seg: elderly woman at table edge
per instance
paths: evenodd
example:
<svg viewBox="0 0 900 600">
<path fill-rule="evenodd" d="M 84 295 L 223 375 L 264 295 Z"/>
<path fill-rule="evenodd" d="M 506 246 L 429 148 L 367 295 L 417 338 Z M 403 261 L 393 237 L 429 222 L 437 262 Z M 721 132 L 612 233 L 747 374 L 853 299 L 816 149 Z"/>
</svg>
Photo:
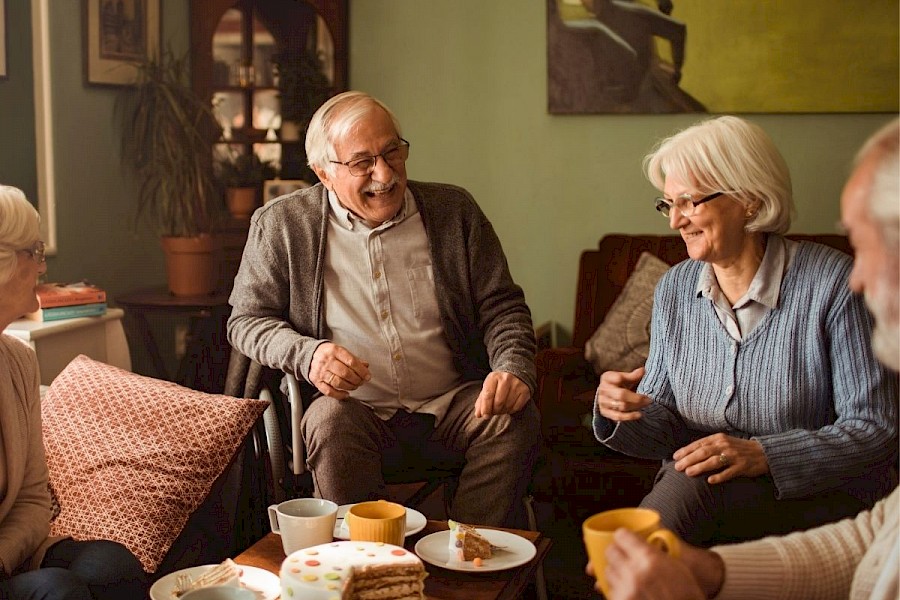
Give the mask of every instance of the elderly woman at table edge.
<svg viewBox="0 0 900 600">
<path fill-rule="evenodd" d="M 48 537 L 51 515 L 51 501 L 42 435 L 38 365 L 34 351 L 16 338 L 0 333 L 0 489 L 0 599 L 36 598 L 54 600 L 143 598 L 146 594 L 145 575 L 138 560 L 123 545 L 110 541 L 77 541 L 70 538 Z M 39 239 L 39 215 L 20 189 L 0 185 L 0 331 L 27 312 L 37 310 L 38 304 L 35 289 L 39 276 L 46 272 L 43 243 Z"/>
<path fill-rule="evenodd" d="M 734 116 L 705 120 L 661 142 L 645 160 L 647 177 L 665 196 L 656 200 L 656 208 L 683 237 L 690 259 L 670 268 L 656 287 L 651 325 L 651 347 L 645 366 L 628 373 L 604 372 L 596 394 L 593 427 L 597 439 L 612 449 L 635 456 L 663 460 L 653 487 L 640 505 L 659 511 L 663 524 L 689 543 L 701 546 L 745 540 L 807 528 L 859 513 L 896 486 L 897 428 L 897 381 L 875 360 L 870 343 L 872 322 L 861 298 L 851 293 L 847 284 L 853 261 L 846 254 L 819 244 L 794 242 L 781 237 L 789 228 L 793 205 L 788 167 L 772 141 L 760 127 Z"/>
</svg>

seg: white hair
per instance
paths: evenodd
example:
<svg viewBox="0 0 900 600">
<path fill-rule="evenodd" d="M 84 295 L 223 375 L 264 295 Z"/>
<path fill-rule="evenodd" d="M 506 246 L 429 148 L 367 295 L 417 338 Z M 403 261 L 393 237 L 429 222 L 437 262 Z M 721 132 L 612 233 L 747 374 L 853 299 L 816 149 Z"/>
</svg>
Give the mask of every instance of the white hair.
<svg viewBox="0 0 900 600">
<path fill-rule="evenodd" d="M 374 110 L 382 109 L 389 117 L 399 138 L 402 137 L 400 124 L 393 112 L 381 101 L 363 92 L 357 91 L 348 91 L 333 97 L 324 103 L 314 114 L 308 125 L 305 146 L 309 167 L 325 170 L 330 175 L 334 174 L 335 165 L 329 161 L 338 160 L 333 146 L 341 140 L 362 120 Z"/>
<path fill-rule="evenodd" d="M 682 181 L 696 186 L 699 193 L 706 194 L 724 192 L 753 212 L 745 226 L 746 231 L 770 232 L 783 234 L 789 230 L 794 209 L 790 174 L 786 162 L 774 143 L 761 127 L 735 116 L 723 116 L 702 121 L 659 142 L 651 153 L 645 157 L 643 163 L 646 176 L 657 189 L 663 190 L 667 175 L 673 175 Z"/>
<path fill-rule="evenodd" d="M 887 250 L 900 259 L 900 119 L 895 119 L 885 125 L 869 138 L 857 155 L 855 163 L 857 165 L 870 158 L 876 162 L 875 170 L 869 195 L 869 210 L 881 233 Z"/>
<path fill-rule="evenodd" d="M 873 349 L 879 360 L 894 370 L 900 370 L 900 287 L 900 120 L 895 119 L 876 132 L 864 145 L 855 158 L 857 169 L 862 163 L 872 161 L 873 171 L 866 198 L 866 209 L 880 236 L 879 244 L 884 255 L 884 260 L 876 283 L 865 288 L 865 300 L 875 319 L 872 340 Z"/>
<path fill-rule="evenodd" d="M 5 185 L 0 185 L 0 284 L 4 284 L 13 276 L 17 263 L 17 257 L 16 252 L 34 243 L 40 236 L 40 218 L 39 214 L 20 189 Z"/>
</svg>

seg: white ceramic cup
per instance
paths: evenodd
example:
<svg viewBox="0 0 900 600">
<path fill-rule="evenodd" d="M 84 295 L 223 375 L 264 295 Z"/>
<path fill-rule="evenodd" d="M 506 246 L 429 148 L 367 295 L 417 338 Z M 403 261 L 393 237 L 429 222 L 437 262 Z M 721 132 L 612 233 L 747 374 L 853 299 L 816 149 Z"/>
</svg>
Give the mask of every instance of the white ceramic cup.
<svg viewBox="0 0 900 600">
<path fill-rule="evenodd" d="M 298 550 L 332 541 L 338 507 L 336 503 L 327 500 L 312 498 L 298 498 L 267 507 L 272 532 L 281 535 L 284 554 L 289 555 Z"/>
</svg>

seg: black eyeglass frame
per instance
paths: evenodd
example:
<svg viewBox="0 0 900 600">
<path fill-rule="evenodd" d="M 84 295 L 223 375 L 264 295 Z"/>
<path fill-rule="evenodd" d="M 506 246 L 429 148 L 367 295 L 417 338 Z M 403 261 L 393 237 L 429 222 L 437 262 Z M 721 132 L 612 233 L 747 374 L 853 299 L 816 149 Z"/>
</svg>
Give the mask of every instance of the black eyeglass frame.
<svg viewBox="0 0 900 600">
<path fill-rule="evenodd" d="M 328 161 L 331 163 L 342 165 L 347 167 L 351 175 L 358 177 L 362 177 L 371 174 L 377 165 L 377 159 L 380 158 L 393 169 L 408 161 L 409 154 L 410 142 L 400 137 L 400 144 L 381 153 L 365 156 L 360 156 L 345 162 L 333 160 Z M 371 165 L 359 172 L 359 163 L 365 161 L 372 161 Z M 388 157 L 387 155 L 397 151 L 401 152 L 395 157 Z"/>
<path fill-rule="evenodd" d="M 696 207 L 719 197 L 726 193 L 719 191 L 694 201 L 689 195 L 679 197 L 688 200 L 692 206 L 691 212 L 686 214 L 683 210 L 679 208 L 683 216 L 689 217 L 693 214 Z M 655 200 L 655 209 L 665 217 L 669 218 L 672 208 L 676 208 L 676 203 L 663 197 L 657 197 Z"/>
</svg>

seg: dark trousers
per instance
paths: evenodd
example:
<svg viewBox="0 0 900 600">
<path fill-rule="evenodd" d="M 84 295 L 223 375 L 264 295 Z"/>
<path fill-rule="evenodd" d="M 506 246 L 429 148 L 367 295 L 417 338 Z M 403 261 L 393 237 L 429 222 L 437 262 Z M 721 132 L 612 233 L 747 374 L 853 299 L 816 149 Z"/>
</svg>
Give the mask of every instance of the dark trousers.
<svg viewBox="0 0 900 600">
<path fill-rule="evenodd" d="M 674 469 L 674 461 L 664 461 L 651 491 L 639 505 L 660 512 L 662 524 L 688 543 L 702 547 L 749 540 L 807 529 L 855 515 L 870 506 L 842 490 L 833 490 L 798 499 L 776 499 L 776 489 L 771 477 L 737 478 L 724 483 L 711 485 L 706 482 L 707 475 L 690 477 Z"/>
<path fill-rule="evenodd" d="M 388 421 L 381 421 L 369 407 L 353 399 L 337 400 L 327 397 L 318 397 L 304 413 L 302 431 L 307 453 L 307 464 L 312 472 L 316 495 L 342 504 L 386 497 L 385 474 L 394 474 L 410 465 L 445 470 L 460 470 L 459 480 L 449 508 L 451 518 L 466 523 L 525 528 L 523 499 L 530 482 L 540 440 L 540 418 L 534 402 L 530 402 L 517 414 L 478 418 L 474 417 L 474 401 L 481 389 L 476 385 L 461 390 L 454 398 L 444 418 L 436 424 L 433 416 L 398 412 Z"/>
<path fill-rule="evenodd" d="M 39 569 L 22 573 L 0 582 L 0 598 L 12 600 L 136 600 L 147 596 L 146 576 L 139 561 L 124 545 L 109 541 L 77 541 L 68 539 L 58 542 L 49 548 Z"/>
</svg>

